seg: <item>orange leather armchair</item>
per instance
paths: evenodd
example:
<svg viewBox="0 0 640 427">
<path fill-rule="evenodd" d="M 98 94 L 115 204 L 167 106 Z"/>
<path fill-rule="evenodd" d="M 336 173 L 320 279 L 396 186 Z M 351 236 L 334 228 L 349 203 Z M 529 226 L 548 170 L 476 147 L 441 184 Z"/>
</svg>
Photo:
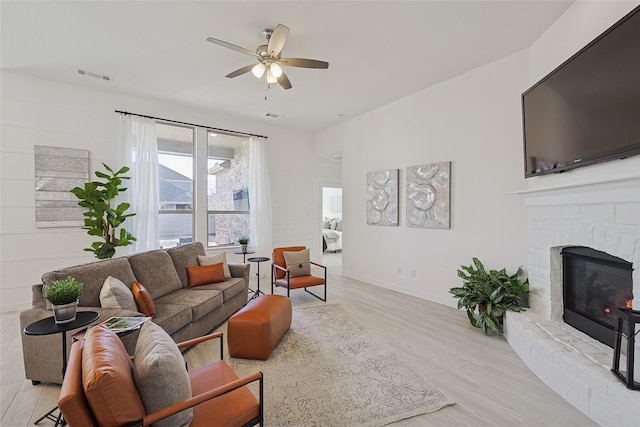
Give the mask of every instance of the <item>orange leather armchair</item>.
<svg viewBox="0 0 640 427">
<path fill-rule="evenodd" d="M 130 427 L 137 426 L 146 426 L 193 407 L 193 418 L 190 426 L 215 427 L 263 425 L 263 373 L 258 372 L 240 379 L 224 360 L 215 360 L 189 373 L 192 392 L 191 398 L 152 413 L 146 414 L 136 421 L 120 423 L 115 420 L 114 425 Z M 73 343 L 71 349 L 66 374 L 64 378 L 58 403 L 59 409 L 69 427 L 89 427 L 98 426 L 95 413 L 102 408 L 92 408 L 85 394 L 83 386 L 82 361 L 84 349 L 84 340 Z M 221 338 L 220 355 L 222 359 L 222 333 L 214 333 L 178 344 L 179 348 L 188 347 L 213 338 Z M 254 381 L 259 383 L 259 399 L 254 395 L 246 386 Z M 117 393 L 137 392 L 133 383 L 128 387 L 120 387 Z M 114 349 L 111 347 L 100 351 L 110 354 L 115 353 Z"/>
<path fill-rule="evenodd" d="M 310 264 L 323 269 L 323 277 L 313 275 L 292 277 L 286 266 L 284 252 L 295 252 L 305 250 L 306 246 L 293 246 L 287 247 L 274 248 L 272 256 L 271 283 L 271 293 L 274 294 L 274 285 L 277 287 L 283 287 L 287 289 L 287 296 L 290 297 L 290 290 L 303 288 L 306 292 L 319 299 L 326 302 L 327 294 L 327 270 L 325 265 L 310 261 Z M 324 286 L 324 298 L 306 289 L 315 286 Z"/>
</svg>

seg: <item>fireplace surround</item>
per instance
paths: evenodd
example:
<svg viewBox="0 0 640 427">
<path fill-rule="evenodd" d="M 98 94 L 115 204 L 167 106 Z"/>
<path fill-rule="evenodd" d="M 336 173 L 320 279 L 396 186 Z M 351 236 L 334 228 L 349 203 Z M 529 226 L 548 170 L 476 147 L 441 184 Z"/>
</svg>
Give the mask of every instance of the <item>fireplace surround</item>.
<svg viewBox="0 0 640 427">
<path fill-rule="evenodd" d="M 562 251 L 567 247 L 576 246 L 588 247 L 608 254 L 632 265 L 632 307 L 637 310 L 640 306 L 640 212 L 640 174 L 632 177 L 523 191 L 517 193 L 524 201 L 528 218 L 527 242 L 528 250 L 527 270 L 530 284 L 530 309 L 522 313 L 507 312 L 505 322 L 505 335 L 510 345 L 528 367 L 544 382 L 571 404 L 602 426 L 637 426 L 640 419 L 640 392 L 629 389 L 610 372 L 614 351 L 608 346 L 563 322 L 563 294 Z M 636 357 L 635 371 L 640 373 L 640 358 Z M 640 354 L 639 339 L 635 348 L 636 354 Z"/>
</svg>

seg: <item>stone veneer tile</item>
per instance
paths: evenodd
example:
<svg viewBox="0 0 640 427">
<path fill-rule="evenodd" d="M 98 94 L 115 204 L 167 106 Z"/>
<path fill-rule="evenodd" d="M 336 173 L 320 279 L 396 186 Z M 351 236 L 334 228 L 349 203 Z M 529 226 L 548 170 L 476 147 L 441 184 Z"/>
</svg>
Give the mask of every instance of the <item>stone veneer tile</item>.
<svg viewBox="0 0 640 427">
<path fill-rule="evenodd" d="M 608 396 L 596 390 L 592 390 L 589 405 L 589 416 L 603 427 L 618 427 L 622 425 L 622 407 Z"/>
<path fill-rule="evenodd" d="M 622 203 L 615 206 L 615 222 L 618 224 L 626 224 L 637 225 L 639 221 L 638 218 L 640 218 L 640 203 Z"/>
<path fill-rule="evenodd" d="M 636 412 L 631 410 L 627 408 L 623 408 L 623 420 L 622 427 L 637 427 L 640 423 L 640 412 Z M 638 408 L 639 404 L 634 407 Z"/>
<path fill-rule="evenodd" d="M 566 400 L 583 413 L 588 415 L 589 409 L 589 389 L 585 383 L 572 376 L 567 375 L 565 379 L 565 393 L 563 396 Z"/>
<path fill-rule="evenodd" d="M 615 212 L 613 204 L 593 204 L 591 205 L 581 205 L 581 220 L 586 222 L 601 223 L 615 223 Z"/>
</svg>

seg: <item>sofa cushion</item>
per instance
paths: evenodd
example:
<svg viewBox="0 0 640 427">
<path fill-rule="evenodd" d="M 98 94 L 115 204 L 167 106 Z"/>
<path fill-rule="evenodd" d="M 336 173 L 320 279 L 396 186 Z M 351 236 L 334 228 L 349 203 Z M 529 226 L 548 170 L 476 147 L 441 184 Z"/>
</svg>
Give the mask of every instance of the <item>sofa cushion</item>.
<svg viewBox="0 0 640 427">
<path fill-rule="evenodd" d="M 214 264 L 199 266 L 193 266 L 187 267 L 187 273 L 189 280 L 189 287 L 195 287 L 206 284 L 222 282 L 225 281 L 223 263 L 222 262 Z"/>
<path fill-rule="evenodd" d="M 206 255 L 204 247 L 200 241 L 188 244 L 182 245 L 168 249 L 167 252 L 172 259 L 176 271 L 184 288 L 188 287 L 188 280 L 186 268 L 190 266 L 195 266 L 199 265 L 198 259 L 198 255 Z"/>
<path fill-rule="evenodd" d="M 105 280 L 100 293 L 100 306 L 104 308 L 119 308 L 132 311 L 137 311 L 136 303 L 132 292 L 123 282 L 116 278 L 110 276 Z"/>
<path fill-rule="evenodd" d="M 135 350 L 134 367 L 134 381 L 142 400 L 147 413 L 155 412 L 191 397 L 191 389 L 190 382 L 183 358 L 176 344 L 166 332 L 160 327 L 151 322 L 146 322 L 141 329 Z M 192 420 L 193 410 L 189 408 L 153 424 L 154 427 L 188 426 Z"/>
<path fill-rule="evenodd" d="M 83 292 L 80 296 L 79 301 L 79 306 L 96 307 L 100 307 L 100 292 L 104 282 L 109 276 L 113 276 L 126 284 L 133 282 L 136 278 L 131 268 L 127 258 L 114 258 L 61 269 L 46 273 L 42 277 L 42 281 L 44 285 L 49 285 L 55 280 L 65 279 L 69 276 L 73 277 L 84 284 Z"/>
<path fill-rule="evenodd" d="M 198 286 L 190 289 L 195 291 L 206 290 L 215 290 L 222 291 L 223 295 L 223 299 L 225 302 L 236 296 L 241 293 L 248 291 L 244 285 L 244 279 L 240 278 L 234 278 L 218 283 L 214 283 L 203 285 Z"/>
<path fill-rule="evenodd" d="M 179 278 L 171 258 L 166 251 L 160 250 L 156 250 L 133 255 L 128 257 L 129 262 L 137 280 L 144 285 L 154 299 L 158 298 L 171 292 L 182 288 L 182 283 Z"/>
<path fill-rule="evenodd" d="M 184 289 L 170 293 L 156 300 L 157 307 L 172 306 L 185 306 L 190 307 L 191 313 L 191 322 L 196 321 L 208 314 L 222 307 L 223 301 L 223 293 L 218 290 L 210 290 L 201 292 L 197 292 L 193 289 Z"/>
<path fill-rule="evenodd" d="M 156 315 L 153 322 L 163 328 L 168 334 L 172 335 L 179 330 L 190 324 L 193 320 L 193 309 L 190 303 L 182 305 L 175 304 L 168 294 L 166 302 L 161 304 L 162 300 L 160 298 L 156 304 Z"/>
<path fill-rule="evenodd" d="M 108 427 L 119 426 L 141 419 L 145 414 L 144 406 L 133 380 L 132 363 L 122 343 L 116 334 L 104 326 L 98 326 L 87 330 L 82 356 L 82 378 L 83 386 L 87 400 L 99 425 Z"/>
<path fill-rule="evenodd" d="M 226 259 L 226 254 L 227 253 L 223 252 L 218 254 L 209 256 L 198 256 L 198 260 L 200 265 L 207 265 L 216 264 L 222 262 L 224 270 L 224 275 L 225 279 L 231 279 L 231 274 Z"/>
<path fill-rule="evenodd" d="M 289 277 L 293 277 L 308 276 L 311 274 L 309 249 L 304 249 L 304 250 L 288 252 L 290 251 L 283 252 L 287 269 L 290 273 Z"/>
<path fill-rule="evenodd" d="M 146 316 L 151 317 L 155 317 L 156 313 L 155 303 L 152 297 L 148 291 L 140 282 L 134 281 L 132 285 L 132 292 L 136 303 L 140 311 Z"/>
</svg>

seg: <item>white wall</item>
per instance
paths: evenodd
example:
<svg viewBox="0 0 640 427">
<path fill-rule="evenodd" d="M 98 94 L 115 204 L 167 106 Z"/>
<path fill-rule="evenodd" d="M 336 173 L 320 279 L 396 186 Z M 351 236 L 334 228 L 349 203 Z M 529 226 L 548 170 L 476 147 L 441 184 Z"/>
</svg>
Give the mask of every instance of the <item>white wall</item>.
<svg viewBox="0 0 640 427">
<path fill-rule="evenodd" d="M 616 22 L 640 4 L 640 1 L 576 1 L 530 48 L 530 87 L 589 43 Z M 640 155 L 622 160 L 616 160 L 601 164 L 575 169 L 567 173 L 546 175 L 531 178 L 527 180 L 529 188 L 536 189 L 559 186 L 567 186 L 601 180 L 612 180 L 632 176 L 637 176 L 640 172 Z"/>
<path fill-rule="evenodd" d="M 342 151 L 343 221 L 343 273 L 347 276 L 412 295 L 453 306 L 456 302 L 447 290 L 460 284 L 456 271 L 461 264 L 469 265 L 475 255 L 491 268 L 506 268 L 511 272 L 526 263 L 526 214 L 520 198 L 509 193 L 526 188 L 523 173 L 520 94 L 528 87 L 528 52 L 520 52 L 371 112 L 350 120 L 316 135 L 316 152 L 320 155 Z M 451 160 L 451 230 L 410 228 L 405 219 L 406 193 L 405 168 L 413 165 Z M 366 224 L 366 173 L 391 168 L 400 168 L 400 227 L 371 226 Z"/>
<path fill-rule="evenodd" d="M 117 109 L 175 120 L 266 135 L 272 188 L 274 245 L 294 243 L 310 246 L 313 253 L 319 254 L 321 205 L 318 190 L 321 182 L 339 180 L 340 172 L 333 162 L 315 159 L 311 135 L 303 132 L 286 130 L 270 125 L 177 106 L 146 99 L 124 96 L 109 91 L 108 83 L 99 82 L 94 89 L 42 80 L 3 71 L 1 75 L 0 186 L 0 307 L 2 311 L 29 307 L 31 300 L 31 285 L 39 283 L 42 274 L 53 269 L 93 261 L 91 254 L 81 251 L 93 240 L 80 228 L 39 229 L 35 227 L 34 145 L 45 145 L 86 149 L 90 151 L 90 176 L 102 163 L 113 164 L 117 162 L 116 140 Z"/>
</svg>

